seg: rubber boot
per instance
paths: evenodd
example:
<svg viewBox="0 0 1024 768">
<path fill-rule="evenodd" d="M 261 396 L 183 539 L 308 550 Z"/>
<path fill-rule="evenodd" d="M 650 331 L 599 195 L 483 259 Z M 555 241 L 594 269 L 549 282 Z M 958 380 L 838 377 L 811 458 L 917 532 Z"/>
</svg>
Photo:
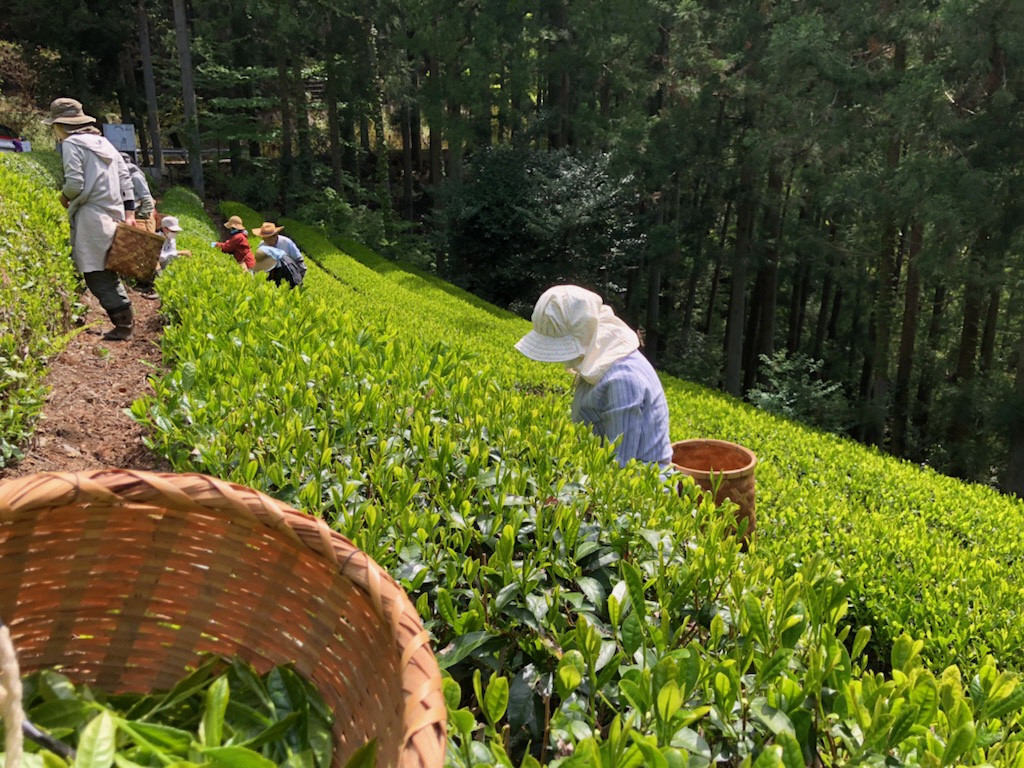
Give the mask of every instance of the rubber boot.
<svg viewBox="0 0 1024 768">
<path fill-rule="evenodd" d="M 132 308 L 130 306 L 120 311 L 107 313 L 115 327 L 103 335 L 104 340 L 119 341 L 123 341 L 131 339 L 133 335 L 134 325 Z"/>
</svg>

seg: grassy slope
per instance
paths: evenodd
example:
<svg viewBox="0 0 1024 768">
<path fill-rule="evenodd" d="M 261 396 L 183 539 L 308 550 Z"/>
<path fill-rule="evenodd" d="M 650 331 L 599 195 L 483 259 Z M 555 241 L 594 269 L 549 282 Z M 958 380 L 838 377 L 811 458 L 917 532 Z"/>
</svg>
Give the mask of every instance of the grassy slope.
<svg viewBox="0 0 1024 768">
<path fill-rule="evenodd" d="M 1024 634 L 1019 621 L 1019 607 L 1024 605 L 1024 567 L 1014 535 L 1024 521 L 1024 504 L 986 487 L 967 484 L 882 454 L 876 450 L 766 414 L 732 398 L 669 376 L 662 376 L 670 406 L 673 439 L 710 437 L 743 443 L 757 454 L 759 538 L 753 554 L 768 560 L 802 560 L 822 550 L 860 584 L 855 600 L 862 619 L 874 625 L 886 644 L 906 630 L 926 641 L 927 655 L 940 667 L 955 660 L 972 664 L 991 652 L 1000 663 L 1020 668 L 1023 663 Z M 289 232 L 330 271 L 353 289 L 352 304 L 373 318 L 385 303 L 389 323 L 474 350 L 485 359 L 512 368 L 524 386 L 563 392 L 569 383 L 560 369 L 528 361 L 510 347 L 529 327 L 529 323 L 434 278 L 401 268 L 354 243 L 338 240 L 334 248 L 322 234 L 297 222 L 288 222 Z"/>
</svg>

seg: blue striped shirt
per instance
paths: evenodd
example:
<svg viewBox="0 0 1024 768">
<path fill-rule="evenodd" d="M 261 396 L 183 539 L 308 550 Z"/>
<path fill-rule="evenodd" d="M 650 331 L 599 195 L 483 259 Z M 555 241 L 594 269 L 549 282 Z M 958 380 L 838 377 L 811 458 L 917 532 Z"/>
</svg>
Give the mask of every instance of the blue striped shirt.
<svg viewBox="0 0 1024 768">
<path fill-rule="evenodd" d="M 643 462 L 665 465 L 671 463 L 672 451 L 669 435 L 669 416 L 664 390 L 653 368 L 640 351 L 634 351 L 613 364 L 595 386 L 579 377 L 572 406 L 573 420 L 590 425 L 595 433 L 609 441 L 623 437 L 616 449 L 617 460 L 621 466 L 634 457 Z"/>
</svg>

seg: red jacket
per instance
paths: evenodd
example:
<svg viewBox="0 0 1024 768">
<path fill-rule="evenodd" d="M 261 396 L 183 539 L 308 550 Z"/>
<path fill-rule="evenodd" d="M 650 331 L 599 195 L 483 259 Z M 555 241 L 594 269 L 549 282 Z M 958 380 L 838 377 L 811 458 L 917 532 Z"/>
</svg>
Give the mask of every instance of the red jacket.
<svg viewBox="0 0 1024 768">
<path fill-rule="evenodd" d="M 245 231 L 235 231 L 226 241 L 216 243 L 216 247 L 220 248 L 223 252 L 231 254 L 239 264 L 244 264 L 245 268 L 252 269 L 255 265 L 255 259 L 248 242 Z"/>
</svg>

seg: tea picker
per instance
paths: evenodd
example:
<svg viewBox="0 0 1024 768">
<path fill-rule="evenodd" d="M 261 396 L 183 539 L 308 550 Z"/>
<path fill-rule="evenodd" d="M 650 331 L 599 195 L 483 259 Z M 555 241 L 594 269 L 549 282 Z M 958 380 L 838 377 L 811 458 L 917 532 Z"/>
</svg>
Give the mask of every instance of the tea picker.
<svg viewBox="0 0 1024 768">
<path fill-rule="evenodd" d="M 597 294 L 576 285 L 560 285 L 548 289 L 537 301 L 532 317 L 533 329 L 514 345 L 525 356 L 538 361 L 560 363 L 576 376 L 572 412 L 574 421 L 588 424 L 596 434 L 610 442 L 621 438 L 616 447 L 617 462 L 623 466 L 631 459 L 666 467 L 672 462 L 672 448 L 669 437 L 669 417 L 665 393 L 654 369 L 639 350 L 640 342 L 637 333 L 627 326 Z"/>
</svg>

